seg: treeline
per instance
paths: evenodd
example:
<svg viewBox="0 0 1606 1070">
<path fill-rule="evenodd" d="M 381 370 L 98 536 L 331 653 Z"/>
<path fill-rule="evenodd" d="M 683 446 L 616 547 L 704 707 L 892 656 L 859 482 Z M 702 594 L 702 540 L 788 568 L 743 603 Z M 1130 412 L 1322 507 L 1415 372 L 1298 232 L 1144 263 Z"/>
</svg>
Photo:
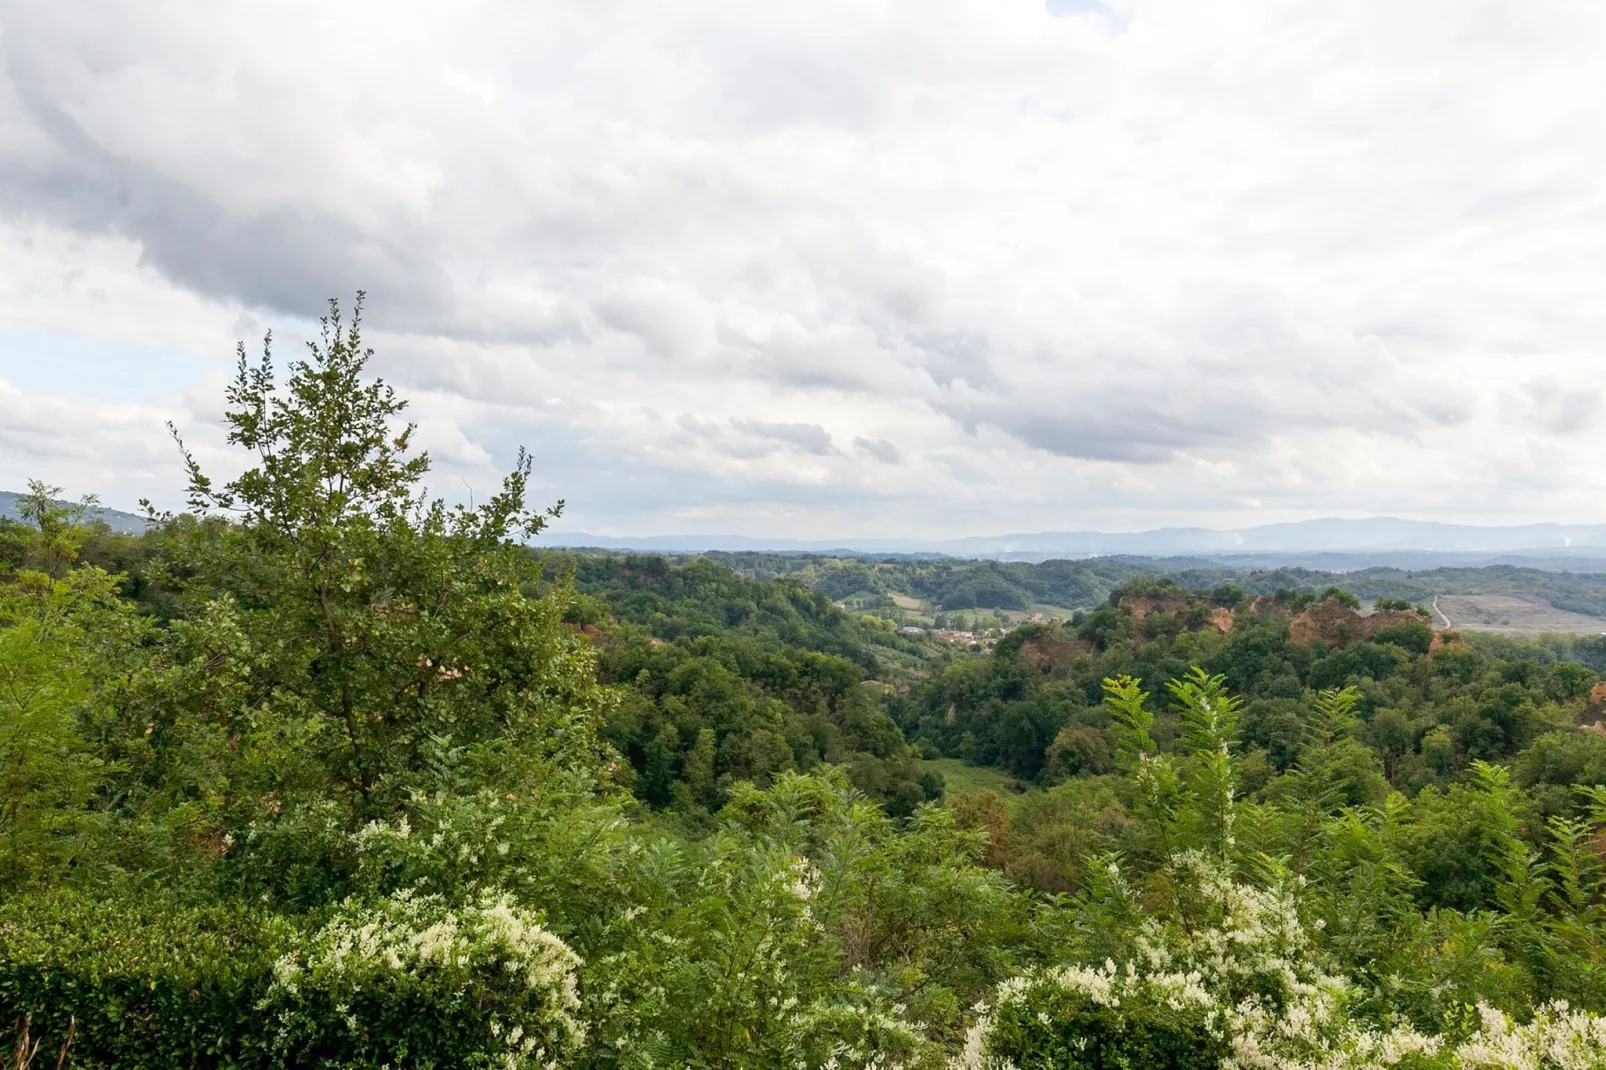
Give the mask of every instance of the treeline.
<svg viewBox="0 0 1606 1070">
<path fill-rule="evenodd" d="M 844 558 L 720 552 L 706 555 L 748 576 L 790 577 L 837 600 L 901 594 L 928 602 L 934 607 L 948 611 L 984 608 L 1023 610 L 1035 603 L 1074 608 L 1101 601 L 1116 585 L 1136 575 L 1159 572 L 1157 566 L 1109 559 L 1058 561 L 1034 564 L 981 561 Z"/>
<path fill-rule="evenodd" d="M 946 559 L 843 557 L 745 552 L 710 552 L 707 556 L 752 579 L 791 578 L 836 600 L 887 606 L 891 595 L 914 597 L 944 611 L 986 609 L 1026 610 L 1038 604 L 1068 610 L 1091 608 L 1105 601 L 1114 589 L 1138 577 L 1163 578 L 1201 594 L 1228 583 L 1252 595 L 1274 595 L 1279 589 L 1314 594 L 1336 585 L 1369 603 L 1379 598 L 1427 605 L 1436 595 L 1507 594 L 1537 599 L 1559 609 L 1606 618 L 1606 574 L 1559 572 L 1512 565 L 1410 571 L 1382 566 L 1343 574 L 1303 568 L 1241 569 L 1199 559 L 1115 557 L 1028 563 Z"/>
<path fill-rule="evenodd" d="M 1000 766 L 1025 779 L 1036 779 L 1048 766 L 1048 749 L 1065 727 L 1097 727 L 1104 678 L 1125 674 L 1164 681 L 1196 665 L 1223 676 L 1233 691 L 1249 701 L 1243 744 L 1284 765 L 1295 755 L 1287 723 L 1313 690 L 1355 686 L 1366 722 L 1377 721 L 1377 751 L 1396 787 L 1413 792 L 1463 770 L 1471 760 L 1510 758 L 1548 728 L 1571 724 L 1597 675 L 1585 665 L 1559 656 L 1569 645 L 1477 636 L 1475 648 L 1453 632 L 1448 647 L 1427 658 L 1436 634 L 1423 611 L 1402 601 L 1383 614 L 1364 619 L 1342 601 L 1342 591 L 1324 598 L 1290 592 L 1252 599 L 1235 585 L 1216 589 L 1213 598 L 1142 580 L 1115 591 L 1108 604 L 1062 627 L 1037 625 L 1016 629 L 988 659 L 955 664 L 923 681 L 898 703 L 898 718 L 911 738 L 933 742 L 941 751 Z M 1291 634 L 1290 621 L 1303 613 L 1313 620 L 1304 638 Z M 1444 740 L 1451 744 L 1452 764 L 1441 761 Z"/>
<path fill-rule="evenodd" d="M 333 310 L 321 339 L 280 385 L 269 360 L 241 359 L 225 411 L 245 472 L 218 485 L 186 453 L 191 509 L 138 538 L 113 536 L 36 485 L 23 523 L 0 527 L 0 1010 L 10 1065 L 114 1067 L 1060 1068 L 1566 1068 L 1606 1065 L 1606 891 L 1599 848 L 1606 817 L 1592 718 L 1595 675 L 1534 648 L 1519 656 L 1449 643 L 1408 607 L 1359 618 L 1336 591 L 1256 598 L 1224 586 L 1201 598 L 1151 580 L 1124 590 L 1072 627 L 1017 631 L 990 656 L 949 661 L 797 584 L 740 577 L 716 564 L 542 557 L 523 544 L 552 515 L 526 505 L 527 457 L 483 507 L 457 509 L 429 499 L 400 398 L 365 374 L 368 350 Z M 1035 790 L 934 799 L 911 747 L 1001 762 Z"/>
</svg>

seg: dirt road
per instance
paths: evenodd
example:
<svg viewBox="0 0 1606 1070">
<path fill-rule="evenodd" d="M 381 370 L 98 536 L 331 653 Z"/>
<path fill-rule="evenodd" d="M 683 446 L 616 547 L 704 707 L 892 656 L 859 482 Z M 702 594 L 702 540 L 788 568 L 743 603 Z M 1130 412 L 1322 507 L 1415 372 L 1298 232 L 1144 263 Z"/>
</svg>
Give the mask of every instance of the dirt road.
<svg viewBox="0 0 1606 1070">
<path fill-rule="evenodd" d="M 1437 616 L 1443 620 L 1443 628 L 1450 629 L 1454 627 L 1453 623 L 1450 619 L 1440 608 L 1438 602 L 1438 596 L 1435 595 L 1431 608 Z"/>
</svg>

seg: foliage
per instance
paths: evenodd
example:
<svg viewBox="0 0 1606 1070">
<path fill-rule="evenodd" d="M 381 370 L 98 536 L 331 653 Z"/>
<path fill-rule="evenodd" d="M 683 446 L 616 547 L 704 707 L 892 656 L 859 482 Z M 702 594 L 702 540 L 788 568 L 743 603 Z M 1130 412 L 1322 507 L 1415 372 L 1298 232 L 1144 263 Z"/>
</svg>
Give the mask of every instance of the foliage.
<svg viewBox="0 0 1606 1070">
<path fill-rule="evenodd" d="M 428 469 L 428 455 L 409 456 L 412 425 L 394 426 L 404 405 L 382 381 L 361 379 L 370 352 L 362 347 L 357 315 L 345 326 L 333 308 L 307 358 L 293 363 L 283 391 L 276 389 L 270 354 L 252 366 L 241 347 L 236 378 L 228 390 L 230 442 L 257 455 L 260 464 L 218 489 L 186 452 L 192 505 L 199 514 L 217 508 L 237 515 L 238 523 L 200 526 L 174 542 L 163 576 L 214 634 L 202 640 L 238 671 L 235 709 L 260 711 L 251 723 L 226 723 L 229 736 L 295 733 L 311 759 L 308 775 L 345 785 L 359 814 L 378 814 L 420 781 L 434 740 L 534 742 L 563 751 L 565 761 L 580 761 L 588 746 L 586 720 L 600 709 L 586 693 L 587 657 L 555 627 L 561 601 L 527 599 L 520 588 L 535 575 L 526 557 L 509 543 L 514 535 L 539 530 L 545 518 L 523 506 L 530 461 L 524 454 L 498 494 L 475 510 L 426 500 L 416 487 Z M 293 787 L 269 782 L 250 787 L 280 792 Z"/>
<path fill-rule="evenodd" d="M 19 563 L 58 578 L 77 560 L 80 548 L 92 532 L 86 520 L 98 501 L 92 494 L 75 503 L 63 503 L 57 497 L 62 489 L 36 480 L 28 480 L 28 493 L 17 501 L 17 512 L 22 521 L 34 529 L 31 537 L 23 545 Z"/>
<path fill-rule="evenodd" d="M 1130 1068 L 1154 1065 L 1179 1070 L 1264 1067 L 1354 1070 L 1388 1067 L 1445 1068 L 1597 1067 L 1606 1056 L 1606 1020 L 1557 1003 L 1541 1008 L 1530 1023 L 1520 1026 L 1486 1004 L 1478 1004 L 1475 1024 L 1450 1015 L 1448 1035 L 1424 1034 L 1401 1022 L 1368 1022 L 1351 1013 L 1358 989 L 1351 980 L 1332 971 L 1300 917 L 1294 889 L 1285 882 L 1263 889 L 1233 881 L 1200 854 L 1182 854 L 1168 865 L 1175 893 L 1143 921 L 1125 960 L 1032 971 L 1000 985 L 996 999 L 974 1026 L 956 1066 L 964 1070 L 995 1068 Z"/>
<path fill-rule="evenodd" d="M 185 452 L 193 511 L 120 536 L 39 485 L 0 533 L 0 1012 L 38 1062 L 70 1041 L 72 1066 L 221 1066 L 920 1067 L 1478 1067 L 1601 1066 L 1606 996 L 1606 738 L 1595 688 L 1606 658 L 1594 640 L 1456 640 L 1412 608 L 1437 585 L 1474 585 L 1472 575 L 1369 573 L 1255 572 L 1110 561 L 1007 563 L 731 555 L 684 559 L 534 551 L 522 542 L 553 514 L 525 506 L 532 462 L 522 453 L 497 496 L 475 509 L 430 500 L 401 399 L 369 374 L 358 326 L 332 309 L 321 337 L 284 378 L 241 354 L 226 419 L 244 473 L 219 486 Z M 912 598 L 946 615 L 1015 606 L 1071 609 L 966 648 L 897 627 Z M 1606 590 L 1586 576 L 1545 579 L 1552 595 Z M 1524 570 L 1494 571 L 1489 582 L 1536 585 Z"/>
<path fill-rule="evenodd" d="M 558 586 L 572 584 L 579 597 L 568 616 L 571 625 L 596 630 L 602 678 L 626 691 L 603 725 L 603 737 L 631 762 L 636 796 L 651 806 L 695 814 L 717 809 L 733 784 L 746 780 L 764 784 L 783 772 L 810 770 L 829 760 L 847 766 L 857 788 L 905 816 L 940 792 L 939 783 L 927 777 L 882 705 L 882 692 L 867 676 L 893 669 L 899 660 L 916 656 L 918 647 L 878 622 L 854 618 L 793 582 L 748 580 L 704 558 L 675 567 L 658 558 L 573 556 L 547 553 L 539 561 Z"/>
<path fill-rule="evenodd" d="M 110 637 L 119 646 L 128 623 L 107 575 L 97 570 L 84 568 L 57 580 L 41 572 L 24 572 L 11 584 L 0 588 L 0 887 L 44 878 L 70 864 L 90 849 L 90 834 L 100 817 L 88 807 L 103 772 L 102 763 L 81 736 L 79 717 L 108 666 L 104 641 Z"/>
<path fill-rule="evenodd" d="M 49 1053 L 57 1050 L 72 1031 L 71 1066 L 185 1068 L 193 1066 L 252 1067 L 272 1065 L 267 1034 L 256 1006 L 271 981 L 274 958 L 295 939 L 293 925 L 230 903 L 196 906 L 164 903 L 160 897 L 86 894 L 61 889 L 12 897 L 0 906 L 0 1005 L 8 1021 L 31 1016 L 32 1031 Z"/>
</svg>

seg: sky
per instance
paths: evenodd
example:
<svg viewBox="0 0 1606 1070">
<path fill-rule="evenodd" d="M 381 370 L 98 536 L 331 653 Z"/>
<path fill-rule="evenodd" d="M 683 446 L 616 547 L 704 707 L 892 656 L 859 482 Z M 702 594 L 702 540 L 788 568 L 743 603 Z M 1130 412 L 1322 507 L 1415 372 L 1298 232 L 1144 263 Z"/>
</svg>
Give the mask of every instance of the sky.
<svg viewBox="0 0 1606 1070">
<path fill-rule="evenodd" d="M 373 368 L 409 398 L 438 494 L 482 498 L 527 445 L 540 501 L 566 500 L 559 530 L 617 535 L 720 533 L 791 538 L 944 537 L 1022 531 L 1248 525 L 1322 516 L 1391 515 L 1471 523 L 1606 522 L 1602 361 L 1606 324 L 1606 5 L 1568 0 L 1352 0 L 818 0 L 805 4 L 622 0 L 226 4 L 165 0 L 0 1 L 0 490 L 37 478 L 117 507 L 181 505 L 183 473 L 164 423 L 174 421 L 207 469 L 226 479 L 243 463 L 224 443 L 222 390 L 242 338 L 254 354 L 271 328 L 281 362 L 314 333 L 325 300 L 364 290 Z"/>
</svg>

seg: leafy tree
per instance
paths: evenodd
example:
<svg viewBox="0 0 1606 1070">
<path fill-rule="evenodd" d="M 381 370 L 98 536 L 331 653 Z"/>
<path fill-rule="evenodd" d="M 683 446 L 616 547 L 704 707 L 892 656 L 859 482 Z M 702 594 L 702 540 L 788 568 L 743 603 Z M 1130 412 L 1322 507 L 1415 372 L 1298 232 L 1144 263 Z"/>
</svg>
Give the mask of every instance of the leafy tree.
<svg viewBox="0 0 1606 1070">
<path fill-rule="evenodd" d="M 1338 602 L 1353 609 L 1360 609 L 1360 603 L 1359 598 L 1351 593 L 1335 585 L 1327 587 L 1315 599 L 1320 602 L 1329 600 Z"/>
<path fill-rule="evenodd" d="M 45 877 L 95 851 L 91 833 L 106 815 L 90 806 L 104 770 L 81 734 L 83 716 L 107 670 L 105 638 L 126 642 L 126 610 L 118 603 L 110 577 L 98 570 L 79 570 L 57 580 L 44 573 L 27 572 L 9 586 L 0 586 L 0 887 Z"/>
<path fill-rule="evenodd" d="M 24 522 L 36 529 L 25 552 L 25 562 L 56 579 L 62 577 L 77 559 L 79 551 L 89 534 L 87 520 L 98 499 L 91 494 L 74 503 L 63 503 L 57 497 L 63 489 L 37 480 L 28 480 L 28 493 L 18 501 L 18 512 Z"/>
<path fill-rule="evenodd" d="M 432 756 L 442 744 L 545 747 L 577 768 L 593 767 L 589 725 L 601 699 L 587 683 L 589 656 L 557 627 L 562 601 L 530 599 L 522 591 L 537 575 L 513 539 L 538 531 L 558 507 L 542 514 L 524 505 L 531 461 L 523 452 L 499 492 L 475 510 L 428 499 L 421 488 L 429 457 L 411 452 L 413 427 L 399 421 L 406 405 L 386 383 L 363 377 L 371 352 L 360 340 L 360 299 L 348 325 L 333 304 L 305 358 L 291 363 L 284 387 L 276 385 L 269 338 L 260 363 L 250 363 L 241 345 L 235 379 L 227 390 L 229 442 L 251 453 L 259 463 L 219 488 L 185 449 L 191 505 L 202 516 L 217 510 L 235 522 L 195 527 L 175 542 L 167 564 L 168 582 L 185 594 L 187 606 L 216 605 L 242 639 L 225 658 L 253 662 L 225 726 L 231 738 L 262 738 L 241 717 L 274 722 L 280 740 L 292 735 L 316 760 L 319 774 L 348 789 L 357 816 L 382 814 L 429 781 Z"/>
</svg>

